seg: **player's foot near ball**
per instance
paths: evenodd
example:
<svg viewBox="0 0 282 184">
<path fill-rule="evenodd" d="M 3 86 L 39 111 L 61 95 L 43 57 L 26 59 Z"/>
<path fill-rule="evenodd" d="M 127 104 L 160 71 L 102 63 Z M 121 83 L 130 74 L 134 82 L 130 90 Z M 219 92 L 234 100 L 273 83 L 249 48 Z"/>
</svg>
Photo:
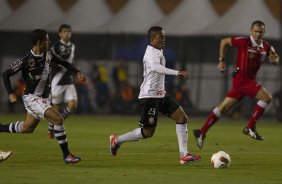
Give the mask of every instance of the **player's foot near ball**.
<svg viewBox="0 0 282 184">
<path fill-rule="evenodd" d="M 204 144 L 204 140 L 206 136 L 202 134 L 200 129 L 196 129 L 192 131 L 194 132 L 193 133 L 196 140 L 196 143 L 199 148 L 199 149 L 203 149 Z"/>
<path fill-rule="evenodd" d="M 189 163 L 190 162 L 195 162 L 201 160 L 201 156 L 197 155 L 195 155 L 188 153 L 190 154 L 188 154 L 185 156 L 181 158 L 180 159 L 180 164 L 184 165 L 185 164 Z"/>
</svg>

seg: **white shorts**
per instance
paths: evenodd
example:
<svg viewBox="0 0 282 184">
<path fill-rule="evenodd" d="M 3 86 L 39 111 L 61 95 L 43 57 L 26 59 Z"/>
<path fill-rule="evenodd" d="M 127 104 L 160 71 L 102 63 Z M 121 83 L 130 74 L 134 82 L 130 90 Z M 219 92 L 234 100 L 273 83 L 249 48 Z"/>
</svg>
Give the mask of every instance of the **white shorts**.
<svg viewBox="0 0 282 184">
<path fill-rule="evenodd" d="M 77 101 L 77 93 L 74 85 L 73 84 L 69 85 L 57 85 L 52 82 L 51 91 L 52 99 L 52 103 L 55 104 L 59 104 L 64 102 L 65 103 L 71 100 L 73 100 Z"/>
<path fill-rule="evenodd" d="M 24 95 L 22 96 L 25 107 L 27 111 L 31 114 L 37 119 L 44 119 L 44 114 L 47 109 L 51 107 L 50 102 L 50 98 L 45 98 L 39 97 L 33 94 L 27 94 L 29 95 Z"/>
</svg>

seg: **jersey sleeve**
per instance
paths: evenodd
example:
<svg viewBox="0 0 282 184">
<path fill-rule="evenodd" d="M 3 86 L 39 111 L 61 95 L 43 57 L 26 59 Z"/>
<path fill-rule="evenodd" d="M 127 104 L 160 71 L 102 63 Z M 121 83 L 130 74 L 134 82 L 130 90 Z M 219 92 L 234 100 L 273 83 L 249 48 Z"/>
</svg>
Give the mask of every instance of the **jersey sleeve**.
<svg viewBox="0 0 282 184">
<path fill-rule="evenodd" d="M 79 70 L 72 66 L 72 64 L 71 64 L 63 59 L 63 58 L 58 55 L 57 55 L 52 52 L 51 51 L 52 57 L 52 61 L 56 63 L 57 64 L 61 65 L 67 69 L 68 70 L 75 74 L 76 74 L 81 71 L 79 71 Z"/>
<path fill-rule="evenodd" d="M 22 59 L 19 59 L 14 62 L 10 65 L 8 69 L 3 72 L 2 76 L 4 84 L 4 86 L 8 94 L 14 93 L 12 88 L 10 80 L 10 76 L 14 75 L 15 74 L 19 71 L 23 69 L 22 68 L 24 64 L 24 58 L 20 58 Z"/>
<path fill-rule="evenodd" d="M 151 67 L 151 70 L 157 73 L 167 75 L 177 75 L 179 71 L 167 68 L 165 66 L 161 65 L 160 56 L 156 53 L 151 53 L 148 58 L 150 67 Z"/>
<path fill-rule="evenodd" d="M 244 37 L 232 37 L 231 40 L 232 46 L 237 47 L 238 47 L 242 46 L 246 44 L 246 38 Z"/>
</svg>

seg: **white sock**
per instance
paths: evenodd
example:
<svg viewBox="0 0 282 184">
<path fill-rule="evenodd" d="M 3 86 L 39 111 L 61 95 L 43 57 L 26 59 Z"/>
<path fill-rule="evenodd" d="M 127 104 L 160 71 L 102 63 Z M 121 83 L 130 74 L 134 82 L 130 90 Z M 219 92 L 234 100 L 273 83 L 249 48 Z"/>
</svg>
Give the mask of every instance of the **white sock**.
<svg viewBox="0 0 282 184">
<path fill-rule="evenodd" d="M 188 134 L 187 123 L 185 124 L 176 124 L 176 132 L 178 140 L 179 150 L 180 154 L 180 158 L 181 158 L 187 155 L 188 151 L 187 144 L 188 138 Z"/>
<path fill-rule="evenodd" d="M 138 129 L 135 129 L 129 132 L 124 134 L 117 137 L 116 142 L 118 144 L 122 144 L 124 142 L 139 141 L 137 140 L 143 139 L 142 133 L 141 132 L 141 128 L 136 128 Z"/>
</svg>

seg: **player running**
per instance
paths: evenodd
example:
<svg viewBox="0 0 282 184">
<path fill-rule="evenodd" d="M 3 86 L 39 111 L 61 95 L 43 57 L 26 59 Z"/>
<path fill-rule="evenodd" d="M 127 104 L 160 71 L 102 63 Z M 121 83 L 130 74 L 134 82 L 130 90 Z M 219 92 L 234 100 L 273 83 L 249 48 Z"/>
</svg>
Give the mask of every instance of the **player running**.
<svg viewBox="0 0 282 184">
<path fill-rule="evenodd" d="M 77 107 L 77 94 L 74 83 L 75 83 L 74 74 L 63 67 L 56 65 L 52 65 L 51 70 L 51 76 L 52 80 L 51 85 L 51 96 L 52 104 L 61 114 L 65 120 L 69 115 L 73 113 Z M 62 24 L 59 29 L 60 40 L 54 44 L 51 48 L 52 53 L 61 57 L 66 61 L 73 65 L 74 54 L 75 52 L 75 45 L 71 41 L 71 37 L 72 33 L 71 26 L 66 24 Z M 54 126 L 52 123 L 48 123 L 48 136 L 50 139 L 54 138 Z"/>
<path fill-rule="evenodd" d="M 269 58 L 269 62 L 275 65 L 279 64 L 279 56 L 276 54 L 275 49 L 266 41 L 262 39 L 265 32 L 265 26 L 264 22 L 258 20 L 253 22 L 251 26 L 251 33 L 250 37 L 239 37 L 225 38 L 221 40 L 219 52 L 219 62 L 217 67 L 222 73 L 225 69 L 225 64 L 224 59 L 227 46 L 234 46 L 237 50 L 237 57 L 236 68 L 233 73 L 232 87 L 225 98 L 210 114 L 204 125 L 203 125 L 201 129 L 197 129 L 193 131 L 198 146 L 201 150 L 204 144 L 204 140 L 209 129 L 219 118 L 236 104 L 241 101 L 244 96 L 249 96 L 258 99 L 258 101 L 255 107 L 252 115 L 247 125 L 243 130 L 243 133 L 256 140 L 263 140 L 262 136 L 257 131 L 255 126 L 257 121 L 262 115 L 267 107 L 271 102 L 272 98 L 270 92 L 259 84 L 255 79 L 261 64 L 267 56 Z"/>
<path fill-rule="evenodd" d="M 63 66 L 76 75 L 78 79 L 83 82 L 86 80 L 85 75 L 60 57 L 52 54 L 48 49 L 50 42 L 48 33 L 44 30 L 40 29 L 32 30 L 32 49 L 26 55 L 12 63 L 9 68 L 3 74 L 4 85 L 9 95 L 10 102 L 16 102 L 17 98 L 11 86 L 10 77 L 21 70 L 23 79 L 26 84 L 26 88 L 22 98 L 27 112 L 26 117 L 24 121 L 20 120 L 9 124 L 0 124 L 0 132 L 19 133 L 32 133 L 40 121 L 40 119 L 45 119 L 54 124 L 54 133 L 58 143 L 63 153 L 63 158 L 65 163 L 76 163 L 80 161 L 80 157 L 75 156 L 69 151 L 66 133 L 63 123 L 64 120 L 60 113 L 53 107 L 50 104 L 49 91 L 50 93 L 50 83 L 49 78 L 50 64 L 54 62 Z"/>
<path fill-rule="evenodd" d="M 200 160 L 201 156 L 194 155 L 188 152 L 187 146 L 188 132 L 187 125 L 188 117 L 182 108 L 171 96 L 167 95 L 164 86 L 165 75 L 175 75 L 187 79 L 189 75 L 187 71 L 179 71 L 170 69 L 165 67 L 166 61 L 163 53 L 163 49 L 165 45 L 165 34 L 163 28 L 156 26 L 154 26 L 149 29 L 148 33 L 149 45 L 148 45 L 143 59 L 144 73 L 144 79 L 140 88 L 139 99 L 141 107 L 141 112 L 140 127 L 122 135 L 117 136 L 113 135 L 110 136 L 110 150 L 113 156 L 115 156 L 122 143 L 127 142 L 136 141 L 142 139 L 150 138 L 154 135 L 157 124 L 158 116 L 159 111 L 171 118 L 176 122 L 176 132 L 178 141 L 180 156 L 180 164 L 184 164 Z"/>
</svg>

